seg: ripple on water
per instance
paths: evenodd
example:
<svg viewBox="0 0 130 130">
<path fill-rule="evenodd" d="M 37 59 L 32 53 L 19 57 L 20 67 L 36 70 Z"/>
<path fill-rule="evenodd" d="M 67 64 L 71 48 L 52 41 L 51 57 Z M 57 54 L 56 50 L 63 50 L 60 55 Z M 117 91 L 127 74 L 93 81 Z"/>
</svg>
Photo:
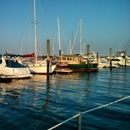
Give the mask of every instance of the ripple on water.
<svg viewBox="0 0 130 130">
<path fill-rule="evenodd" d="M 114 101 L 119 99 L 130 95 L 130 69 L 123 70 L 125 69 L 113 69 L 110 73 L 110 69 L 104 69 L 99 72 L 87 74 L 83 73 L 81 74 L 77 73 L 73 73 L 69 75 L 54 75 L 50 76 L 49 82 L 46 81 L 46 76 L 40 75 L 35 75 L 33 78 L 25 80 L 15 80 L 10 83 L 6 84 L 2 83 L 0 85 L 0 129 L 3 130 L 13 129 L 24 130 L 30 130 L 34 129 L 36 130 L 43 129 L 47 129 L 71 117 L 80 112 L 86 111 Z M 82 116 L 82 130 L 91 129 L 95 130 L 100 129 L 126 129 L 130 128 L 129 119 L 130 121 L 130 98 L 120 102 L 104 108 L 99 109 L 95 111 L 87 113 Z M 77 117 L 71 121 L 66 123 L 57 129 L 65 129 L 69 130 L 76 129 L 77 125 Z"/>
</svg>

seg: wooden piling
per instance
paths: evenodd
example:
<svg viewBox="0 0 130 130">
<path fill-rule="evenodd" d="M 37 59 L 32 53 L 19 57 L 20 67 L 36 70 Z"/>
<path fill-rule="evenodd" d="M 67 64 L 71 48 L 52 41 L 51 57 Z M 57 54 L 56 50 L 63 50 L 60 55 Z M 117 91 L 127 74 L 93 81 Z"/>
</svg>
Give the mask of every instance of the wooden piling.
<svg viewBox="0 0 130 130">
<path fill-rule="evenodd" d="M 90 68 L 89 62 L 90 50 L 90 45 L 87 45 L 87 70 L 89 73 L 89 66 Z"/>
<path fill-rule="evenodd" d="M 59 50 L 59 56 L 61 56 L 61 50 Z"/>
<path fill-rule="evenodd" d="M 47 80 L 49 80 L 49 70 L 50 58 L 50 41 L 51 40 L 47 39 Z"/>
<path fill-rule="evenodd" d="M 83 125 L 81 125 L 82 121 L 82 118 L 81 113 L 78 117 L 78 121 L 77 128 L 79 130 L 81 130 L 81 126 Z"/>
<path fill-rule="evenodd" d="M 99 63 L 98 55 L 98 51 L 97 54 L 97 63 Z"/>
<path fill-rule="evenodd" d="M 112 70 L 112 48 L 110 48 L 110 70 Z"/>
</svg>

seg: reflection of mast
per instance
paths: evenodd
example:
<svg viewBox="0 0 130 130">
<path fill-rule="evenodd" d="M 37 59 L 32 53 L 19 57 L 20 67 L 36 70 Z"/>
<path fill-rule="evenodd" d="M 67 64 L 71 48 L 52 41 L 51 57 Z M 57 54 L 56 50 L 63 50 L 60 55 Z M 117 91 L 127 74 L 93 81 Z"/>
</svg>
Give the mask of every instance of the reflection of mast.
<svg viewBox="0 0 130 130">
<path fill-rule="evenodd" d="M 73 54 L 73 42 L 74 44 L 73 37 L 73 30 L 72 32 L 72 41 L 70 41 L 69 53 L 72 54 Z"/>
<path fill-rule="evenodd" d="M 59 21 L 59 17 L 57 17 L 58 27 L 58 36 L 59 48 L 59 56 L 61 56 L 61 49 L 60 36 L 60 30 Z"/>
</svg>

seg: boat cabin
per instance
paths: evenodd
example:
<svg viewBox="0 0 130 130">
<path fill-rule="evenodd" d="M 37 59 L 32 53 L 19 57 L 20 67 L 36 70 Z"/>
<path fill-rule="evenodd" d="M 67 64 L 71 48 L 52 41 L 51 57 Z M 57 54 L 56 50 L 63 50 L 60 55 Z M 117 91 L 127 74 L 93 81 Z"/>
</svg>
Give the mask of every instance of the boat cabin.
<svg viewBox="0 0 130 130">
<path fill-rule="evenodd" d="M 84 60 L 83 62 L 83 57 L 82 56 L 72 55 L 63 55 L 59 57 L 59 62 L 67 62 L 69 64 L 83 64 L 84 63 L 85 64 Z"/>
</svg>

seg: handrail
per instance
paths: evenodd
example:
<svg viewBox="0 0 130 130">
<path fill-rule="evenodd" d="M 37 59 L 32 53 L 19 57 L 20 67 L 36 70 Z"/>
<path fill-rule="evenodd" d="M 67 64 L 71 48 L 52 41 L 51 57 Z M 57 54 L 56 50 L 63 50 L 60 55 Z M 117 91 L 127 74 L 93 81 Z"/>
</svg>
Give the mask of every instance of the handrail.
<svg viewBox="0 0 130 130">
<path fill-rule="evenodd" d="M 101 106 L 88 110 L 75 115 L 75 116 L 72 117 L 54 126 L 48 129 L 48 130 L 52 130 L 57 127 L 73 119 L 77 117 L 79 117 L 78 120 L 78 130 L 81 130 L 81 115 L 82 115 L 89 112 L 96 110 L 101 108 L 106 107 L 113 104 L 117 103 L 128 98 L 130 98 L 130 96 L 126 96 L 128 97 L 125 97 L 115 101 Z"/>
</svg>

